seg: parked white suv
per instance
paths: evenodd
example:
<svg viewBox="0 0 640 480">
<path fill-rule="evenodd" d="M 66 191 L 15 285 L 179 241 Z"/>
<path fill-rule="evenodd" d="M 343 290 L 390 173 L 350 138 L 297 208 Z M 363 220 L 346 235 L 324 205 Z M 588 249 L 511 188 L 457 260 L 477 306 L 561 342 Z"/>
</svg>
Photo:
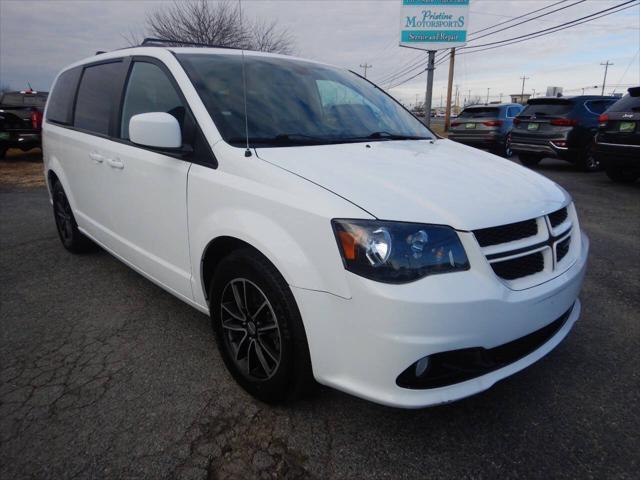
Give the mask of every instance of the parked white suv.
<svg viewBox="0 0 640 480">
<path fill-rule="evenodd" d="M 543 357 L 566 336 L 580 315 L 579 295 L 587 261 L 588 241 L 580 229 L 574 206 L 567 192 L 544 177 L 496 156 L 437 137 L 380 88 L 353 73 L 317 62 L 276 55 L 227 49 L 145 46 L 105 53 L 71 65 L 58 75 L 44 117 L 45 172 L 62 245 L 72 252 L 81 252 L 94 242 L 184 302 L 211 316 L 221 355 L 234 378 L 250 393 L 267 402 L 281 401 L 306 390 L 313 380 L 385 405 L 413 408 L 457 400 L 485 389 Z"/>
</svg>

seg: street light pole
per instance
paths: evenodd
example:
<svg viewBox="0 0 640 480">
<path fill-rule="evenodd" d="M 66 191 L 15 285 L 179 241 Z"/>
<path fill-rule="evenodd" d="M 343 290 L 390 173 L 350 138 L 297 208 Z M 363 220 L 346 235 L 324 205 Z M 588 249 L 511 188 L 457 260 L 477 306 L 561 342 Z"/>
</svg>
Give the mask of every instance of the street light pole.
<svg viewBox="0 0 640 480">
<path fill-rule="evenodd" d="M 490 88 L 487 88 L 487 97 L 486 104 L 490 103 L 489 102 L 489 98 Z"/>
</svg>

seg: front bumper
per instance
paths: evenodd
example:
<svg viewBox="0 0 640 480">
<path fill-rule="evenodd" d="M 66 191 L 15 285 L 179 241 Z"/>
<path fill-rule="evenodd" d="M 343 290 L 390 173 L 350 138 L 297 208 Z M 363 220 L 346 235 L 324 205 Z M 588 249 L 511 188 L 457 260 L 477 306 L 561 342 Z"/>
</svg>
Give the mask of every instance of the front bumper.
<svg viewBox="0 0 640 480">
<path fill-rule="evenodd" d="M 580 257 L 568 270 L 543 284 L 520 291 L 511 290 L 498 280 L 488 280 L 482 269 L 432 276 L 406 285 L 389 285 L 370 281 L 347 272 L 353 297 L 346 299 L 327 293 L 296 288 L 292 289 L 302 315 L 307 333 L 314 374 L 319 382 L 362 398 L 393 407 L 418 408 L 454 401 L 488 389 L 498 381 L 519 371 L 546 355 L 566 336 L 580 315 L 579 294 L 586 269 L 589 242 L 583 233 Z M 425 389 L 410 389 L 397 386 L 396 379 L 401 373 L 420 358 L 437 353 L 476 347 L 491 349 L 508 343 L 537 331 L 559 318 L 572 307 L 571 312 L 560 329 L 535 350 L 512 363 L 484 375 L 447 386 Z"/>
</svg>

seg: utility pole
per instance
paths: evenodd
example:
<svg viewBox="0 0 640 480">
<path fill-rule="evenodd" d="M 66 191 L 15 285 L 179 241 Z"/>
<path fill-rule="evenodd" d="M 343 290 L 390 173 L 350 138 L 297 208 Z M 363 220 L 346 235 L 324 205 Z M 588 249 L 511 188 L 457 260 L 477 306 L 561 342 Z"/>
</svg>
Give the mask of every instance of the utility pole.
<svg viewBox="0 0 640 480">
<path fill-rule="evenodd" d="M 367 78 L 367 70 L 370 68 L 372 68 L 372 65 L 365 62 L 365 64 L 360 64 L 360 67 L 364 69 L 364 77 Z"/>
<path fill-rule="evenodd" d="M 536 89 L 533 89 L 532 93 L 532 97 L 530 98 L 534 98 L 536 93 Z"/>
<path fill-rule="evenodd" d="M 470 104 L 471 102 L 471 89 L 468 89 L 468 96 L 467 103 Z"/>
<path fill-rule="evenodd" d="M 451 111 L 451 101 L 453 81 L 454 72 L 455 56 L 455 48 L 451 48 L 450 54 L 449 69 L 448 85 L 447 94 L 447 103 L 445 115 L 445 121 L 444 130 L 448 131 L 450 127 Z"/>
<path fill-rule="evenodd" d="M 486 104 L 490 103 L 489 102 L 489 100 L 490 88 L 487 88 L 487 95 Z"/>
<path fill-rule="evenodd" d="M 425 113 L 425 124 L 428 128 L 430 126 L 431 118 L 431 111 L 433 88 L 433 81 L 435 66 L 434 67 L 435 57 L 435 50 L 428 50 L 427 82 L 425 96 L 424 115 Z"/>
<path fill-rule="evenodd" d="M 457 107 L 459 106 L 459 86 L 457 83 L 455 86 L 454 106 Z"/>
<path fill-rule="evenodd" d="M 524 91 L 525 81 L 528 79 L 530 79 L 530 77 L 526 77 L 523 73 L 523 76 L 519 78 L 522 80 L 521 101 L 521 102 L 524 106 Z"/>
<path fill-rule="evenodd" d="M 503 95 L 502 91 L 499 95 L 499 100 L 501 104 L 502 102 Z"/>
<path fill-rule="evenodd" d="M 608 67 L 615 65 L 607 60 L 606 63 L 600 63 L 601 66 L 605 66 L 605 69 L 603 82 L 601 95 L 604 96 L 605 86 L 606 86 L 606 82 Z"/>
</svg>

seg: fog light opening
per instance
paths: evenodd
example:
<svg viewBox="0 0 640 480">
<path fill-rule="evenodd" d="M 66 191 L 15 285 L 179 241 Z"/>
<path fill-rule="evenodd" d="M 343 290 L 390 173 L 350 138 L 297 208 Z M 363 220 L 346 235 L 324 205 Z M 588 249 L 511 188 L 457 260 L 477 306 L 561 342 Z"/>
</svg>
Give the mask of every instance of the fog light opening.
<svg viewBox="0 0 640 480">
<path fill-rule="evenodd" d="M 425 372 L 429 364 L 429 357 L 427 356 L 417 361 L 415 365 L 415 376 L 418 377 L 422 376 Z"/>
</svg>

